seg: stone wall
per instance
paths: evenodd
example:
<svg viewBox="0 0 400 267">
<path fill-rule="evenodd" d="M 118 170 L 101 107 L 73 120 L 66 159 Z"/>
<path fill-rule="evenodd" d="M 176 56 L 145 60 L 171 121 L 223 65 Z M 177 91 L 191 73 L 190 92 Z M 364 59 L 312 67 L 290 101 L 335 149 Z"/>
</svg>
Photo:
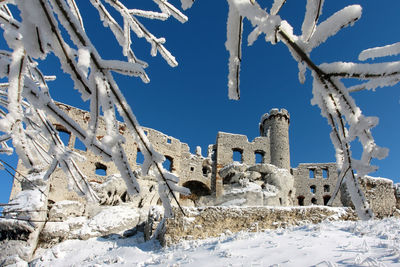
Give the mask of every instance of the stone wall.
<svg viewBox="0 0 400 267">
<path fill-rule="evenodd" d="M 250 231 L 254 232 L 266 229 L 274 229 L 282 227 L 294 226 L 309 223 L 318 223 L 327 220 L 358 220 L 355 214 L 350 208 L 336 208 L 317 206 L 309 207 L 293 207 L 289 208 L 267 207 L 215 207 L 185 208 L 184 210 L 187 216 L 183 216 L 181 212 L 175 209 L 175 218 L 166 220 L 163 234 L 158 237 L 162 244 L 168 246 L 184 240 L 189 240 L 202 239 L 212 237 L 217 237 L 225 233 L 233 233 L 241 231 Z"/>
<path fill-rule="evenodd" d="M 392 180 L 387 179 L 383 178 L 376 178 L 368 176 L 362 177 L 364 178 L 359 178 L 359 182 L 363 190 L 367 200 L 373 212 L 375 217 L 382 218 L 395 215 L 399 216 L 400 214 L 396 207 L 397 202 L 395 189 Z M 341 200 L 344 206 L 354 207 L 347 190 L 345 183 L 341 187 L 342 194 Z"/>
<path fill-rule="evenodd" d="M 394 185 L 395 194 L 396 200 L 396 208 L 400 210 L 400 183 L 398 183 Z"/>
<path fill-rule="evenodd" d="M 195 154 L 191 153 L 188 145 L 174 138 L 153 129 L 143 127 L 144 132 L 156 150 L 167 158 L 165 167 L 180 177 L 180 184 L 190 189 L 193 194 L 188 197 L 179 196 L 181 204 L 191 206 L 201 203 L 196 201 L 201 197 L 206 196 L 210 203 L 218 203 L 224 194 L 224 182 L 218 171 L 235 161 L 250 166 L 257 164 L 270 164 L 287 170 L 290 163 L 288 131 L 290 117 L 286 110 L 271 109 L 270 113 L 263 116 L 260 125 L 261 137 L 257 137 L 251 142 L 243 135 L 219 132 L 215 144 L 210 145 L 206 155 L 202 156 L 201 149 L 197 148 Z M 290 183 L 287 184 L 295 190 L 288 189 L 290 200 L 296 191 L 294 205 L 309 205 L 313 204 L 322 205 L 326 204 L 336 185 L 337 172 L 335 163 L 309 163 L 302 164 L 291 170 L 294 177 L 294 186 Z M 123 187 L 120 186 L 118 181 L 109 182 L 110 176 L 119 172 L 113 162 L 106 162 L 100 157 L 87 150 L 81 142 L 54 119 L 49 118 L 56 127 L 58 131 L 67 136 L 65 143 L 71 150 L 78 153 L 87 159 L 81 162 L 76 162 L 78 166 L 86 176 L 90 182 L 105 186 L 99 186 L 107 189 L 107 194 L 111 194 L 103 203 L 114 205 L 119 202 L 131 201 L 132 199 L 126 197 Z M 49 199 L 50 204 L 65 200 L 79 201 L 85 203 L 85 199 L 68 190 L 68 180 L 65 173 L 61 169 L 57 169 L 51 176 Z M 135 198 L 139 206 L 157 204 L 159 200 L 156 189 L 157 185 L 153 177 L 141 177 L 138 181 L 143 190 L 139 201 Z M 125 125 L 121 122 L 118 129 L 125 138 L 124 147 L 129 161 L 133 169 L 139 168 L 142 160 L 138 148 Z M 91 113 L 62 104 L 57 105 L 84 129 L 87 129 Z M 19 181 L 23 178 L 17 173 L 10 198 L 14 197 L 21 189 Z M 100 141 L 106 133 L 104 120 L 100 120 L 96 138 Z M 20 162 L 17 168 L 20 174 L 28 174 L 31 170 L 25 169 Z M 340 192 L 333 204 L 337 206 L 342 206 Z M 276 201 L 273 205 L 290 205 L 292 201 Z M 253 203 L 259 203 L 264 202 L 260 199 Z M 112 195 L 118 190 L 117 196 Z M 278 187 L 283 188 L 280 182 Z M 268 202 L 263 205 L 272 205 Z M 238 154 L 240 158 L 235 158 Z M 392 193 L 389 198 L 393 197 Z"/>
<path fill-rule="evenodd" d="M 235 161 L 234 156 L 238 156 L 237 161 L 250 166 L 256 164 L 256 155 L 258 154 L 262 157 L 259 163 L 270 163 L 269 148 L 269 139 L 266 137 L 259 137 L 255 138 L 252 142 L 249 142 L 247 137 L 243 135 L 219 132 L 217 136 L 216 147 L 216 154 L 215 159 L 216 173 L 215 180 L 213 181 L 216 194 L 217 198 L 223 195 L 223 181 L 219 174 L 219 170 Z"/>
<path fill-rule="evenodd" d="M 304 163 L 295 168 L 292 169 L 296 191 L 297 204 L 301 206 L 306 206 L 314 204 L 317 205 L 325 205 L 330 198 L 334 189 L 335 189 L 338 176 L 336 163 Z M 340 191 L 339 194 L 335 199 L 332 206 L 342 206 L 340 199 Z"/>
<path fill-rule="evenodd" d="M 195 155 L 191 154 L 188 145 L 181 142 L 177 139 L 150 128 L 143 127 L 144 132 L 152 144 L 156 151 L 164 155 L 167 159 L 163 166 L 179 176 L 181 185 L 191 181 L 197 181 L 204 187 L 210 191 L 211 183 L 211 172 L 204 172 L 203 166 L 209 166 L 209 160 L 200 154 Z M 81 171 L 85 174 L 89 181 L 101 184 L 111 175 L 119 173 L 116 166 L 113 162 L 107 162 L 100 156 L 96 155 L 90 151 L 87 151 L 82 142 L 56 121 L 53 117 L 48 118 L 55 125 L 56 129 L 64 135 L 64 143 L 73 151 L 78 153 L 86 158 L 85 160 L 76 162 Z M 72 191 L 68 190 L 68 181 L 64 172 L 58 168 L 51 176 L 49 201 L 52 203 L 64 200 L 69 200 L 87 202 L 80 196 Z M 139 168 L 142 162 L 138 146 L 133 140 L 126 126 L 122 123 L 119 123 L 119 132 L 124 136 L 125 140 L 124 148 L 130 163 L 133 169 Z M 91 113 L 62 104 L 57 105 L 84 129 L 87 129 Z M 11 200 L 21 189 L 18 180 L 22 179 L 21 175 L 17 174 L 10 197 Z M 100 120 L 96 138 L 101 140 L 106 133 L 104 120 Z M 26 169 L 20 161 L 18 164 L 17 170 L 22 174 L 27 174 L 31 171 Z M 139 179 L 139 184 L 144 184 Z"/>
</svg>

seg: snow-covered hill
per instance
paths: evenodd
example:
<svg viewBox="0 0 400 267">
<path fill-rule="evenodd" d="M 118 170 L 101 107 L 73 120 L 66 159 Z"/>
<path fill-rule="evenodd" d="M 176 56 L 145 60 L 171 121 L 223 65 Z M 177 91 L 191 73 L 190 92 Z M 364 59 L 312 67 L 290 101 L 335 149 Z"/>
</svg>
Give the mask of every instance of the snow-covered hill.
<svg viewBox="0 0 400 267">
<path fill-rule="evenodd" d="M 41 256 L 34 262 L 33 266 L 175 266 L 319 266 L 400 266 L 400 219 L 389 219 L 361 222 L 340 221 L 301 226 L 286 229 L 270 230 L 256 233 L 242 232 L 235 234 L 227 233 L 218 238 L 214 238 L 205 240 L 185 241 L 175 246 L 167 248 L 161 248 L 157 241 L 144 242 L 141 232 L 130 238 L 123 238 L 117 234 L 106 238 L 96 238 L 85 241 L 73 240 L 66 241 L 48 250 L 41 251 Z"/>
</svg>

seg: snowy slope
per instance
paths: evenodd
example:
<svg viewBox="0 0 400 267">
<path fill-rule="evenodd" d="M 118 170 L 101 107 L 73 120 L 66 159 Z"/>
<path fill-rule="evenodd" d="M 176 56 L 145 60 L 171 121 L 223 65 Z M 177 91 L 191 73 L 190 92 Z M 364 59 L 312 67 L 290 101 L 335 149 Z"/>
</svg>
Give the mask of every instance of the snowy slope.
<svg viewBox="0 0 400 267">
<path fill-rule="evenodd" d="M 381 221 L 353 222 L 326 222 L 315 225 L 307 225 L 286 229 L 272 230 L 256 233 L 241 232 L 233 235 L 227 234 L 221 237 L 206 240 L 186 241 L 175 246 L 162 249 L 156 241 L 143 242 L 143 237 L 140 233 L 130 238 L 122 239 L 117 235 L 107 238 L 100 238 L 83 241 L 74 240 L 66 241 L 46 251 L 42 251 L 42 256 L 32 266 L 177 266 L 298 266 L 400 266 L 400 219 L 386 219 Z"/>
</svg>

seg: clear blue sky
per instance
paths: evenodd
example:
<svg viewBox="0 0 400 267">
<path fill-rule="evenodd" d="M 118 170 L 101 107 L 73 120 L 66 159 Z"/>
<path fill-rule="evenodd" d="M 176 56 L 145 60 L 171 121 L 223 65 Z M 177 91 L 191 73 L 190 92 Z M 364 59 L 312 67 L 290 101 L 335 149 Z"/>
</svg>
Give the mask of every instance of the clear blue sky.
<svg viewBox="0 0 400 267">
<path fill-rule="evenodd" d="M 150 64 L 147 71 L 151 79 L 150 84 L 143 84 L 140 79 L 115 75 L 120 87 L 141 124 L 158 130 L 189 144 L 192 152 L 198 144 L 205 154 L 208 144 L 215 143 L 217 131 L 222 131 L 247 135 L 250 141 L 259 135 L 258 126 L 260 117 L 274 107 L 287 109 L 291 115 L 290 134 L 291 156 L 291 164 L 293 168 L 303 162 L 335 162 L 334 150 L 329 138 L 330 128 L 325 119 L 321 117 L 319 108 L 311 105 L 311 78 L 308 74 L 305 85 L 298 82 L 297 65 L 283 44 L 271 45 L 266 43 L 261 36 L 251 48 L 244 42 L 241 78 L 241 101 L 227 100 L 227 70 L 228 54 L 225 48 L 226 32 L 227 4 L 225 0 L 217 1 L 197 0 L 191 9 L 185 12 L 189 19 L 188 23 L 182 24 L 172 19 L 164 22 L 141 19 L 141 22 L 157 36 L 167 38 L 166 46 L 178 60 L 179 66 L 172 69 L 159 55 L 155 58 L 150 56 L 150 46 L 142 39 L 133 38 L 136 55 Z M 356 61 L 359 52 L 367 48 L 384 45 L 400 41 L 400 1 L 378 0 L 359 1 L 343 0 L 326 0 L 321 21 L 346 5 L 357 3 L 363 5 L 363 16 L 353 27 L 345 28 L 314 51 L 310 56 L 317 64 L 335 61 Z M 396 182 L 400 182 L 397 166 L 400 155 L 399 133 L 400 97 L 399 85 L 391 88 L 380 88 L 376 92 L 366 91 L 352 94 L 366 116 L 379 116 L 380 124 L 372 130 L 377 143 L 390 149 L 389 157 L 383 160 L 372 162 L 380 166 L 379 171 L 370 175 L 390 178 Z M 79 1 L 88 33 L 98 47 L 101 55 L 107 59 L 121 58 L 120 48 L 116 44 L 108 30 L 103 30 L 94 9 L 88 5 L 86 1 Z M 58 70 L 59 64 L 50 56 L 48 61 L 41 63 L 41 68 L 45 75 L 57 75 L 58 79 L 50 83 L 52 95 L 56 100 L 81 107 L 88 107 L 79 98 L 77 91 L 72 89 L 72 82 Z M 281 13 L 281 17 L 289 21 L 292 25 L 296 34 L 300 32 L 306 1 L 289 0 Z M 11 177 L 3 171 L 0 175 L 0 204 L 7 201 L 12 181 Z M 134 1 L 144 7 L 156 7 L 149 0 Z M 16 157 L 0 156 L 16 166 Z M 245 25 L 245 40 L 250 29 L 248 21 Z M 354 155 L 357 159 L 361 153 L 355 145 Z M 179 6 L 178 1 L 170 0 Z M 393 57 L 389 60 L 399 59 Z"/>
</svg>

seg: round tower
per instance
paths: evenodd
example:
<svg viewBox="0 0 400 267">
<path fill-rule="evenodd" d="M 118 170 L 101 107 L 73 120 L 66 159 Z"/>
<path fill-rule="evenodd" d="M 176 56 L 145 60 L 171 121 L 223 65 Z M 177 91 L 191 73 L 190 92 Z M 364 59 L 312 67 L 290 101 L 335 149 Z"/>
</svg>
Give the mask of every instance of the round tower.
<svg viewBox="0 0 400 267">
<path fill-rule="evenodd" d="M 290 117 L 289 112 L 285 109 L 280 110 L 275 108 L 270 110 L 269 114 L 267 113 L 262 116 L 260 124 L 260 135 L 263 136 L 269 137 L 270 147 L 270 154 L 271 164 L 284 169 L 290 170 L 290 160 L 289 137 L 289 129 Z"/>
</svg>

